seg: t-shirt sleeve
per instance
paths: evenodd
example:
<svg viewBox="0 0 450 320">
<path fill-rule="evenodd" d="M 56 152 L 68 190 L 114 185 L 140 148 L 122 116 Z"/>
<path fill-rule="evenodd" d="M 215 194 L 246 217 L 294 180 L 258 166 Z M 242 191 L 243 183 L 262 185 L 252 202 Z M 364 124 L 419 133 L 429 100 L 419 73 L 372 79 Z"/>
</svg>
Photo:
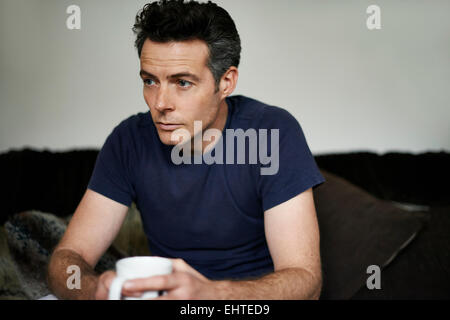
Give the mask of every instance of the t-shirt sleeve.
<svg viewBox="0 0 450 320">
<path fill-rule="evenodd" d="M 279 112 L 272 111 L 269 116 L 277 120 L 273 120 L 272 129 L 278 129 L 278 152 L 275 143 L 277 143 L 276 135 L 272 130 L 268 130 L 268 150 L 272 159 L 271 163 L 265 165 L 261 165 L 261 169 L 272 167 L 268 172 L 273 172 L 273 174 L 265 174 L 259 173 L 258 191 L 262 202 L 263 211 L 265 211 L 294 197 L 310 188 L 314 188 L 326 181 L 321 173 L 309 148 L 302 129 L 298 121 L 288 112 L 282 109 L 275 109 Z M 275 172 L 276 166 L 275 158 L 278 153 L 278 172 Z"/>
<path fill-rule="evenodd" d="M 124 129 L 118 125 L 107 138 L 97 157 L 94 169 L 89 182 L 87 188 L 103 195 L 126 206 L 130 206 L 135 198 L 135 193 L 131 173 L 130 166 L 133 162 L 131 148 L 131 143 Z"/>
</svg>

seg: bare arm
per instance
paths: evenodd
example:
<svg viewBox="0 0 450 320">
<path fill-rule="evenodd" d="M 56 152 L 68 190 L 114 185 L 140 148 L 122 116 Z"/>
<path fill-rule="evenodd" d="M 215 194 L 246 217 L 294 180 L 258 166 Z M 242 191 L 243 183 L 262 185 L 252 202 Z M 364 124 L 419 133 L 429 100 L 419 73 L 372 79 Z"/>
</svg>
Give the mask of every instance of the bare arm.
<svg viewBox="0 0 450 320">
<path fill-rule="evenodd" d="M 94 299 L 98 280 L 98 276 L 95 272 L 93 267 L 86 263 L 86 262 L 77 252 L 67 249 L 57 249 L 52 255 L 48 270 L 47 279 L 50 290 L 52 291 L 54 295 L 61 299 L 81 299 L 83 300 Z M 74 265 L 80 267 L 80 289 L 69 289 L 67 285 L 67 281 L 70 274 L 67 273 L 68 267 Z"/>
<path fill-rule="evenodd" d="M 275 272 L 256 280 L 242 281 L 227 281 L 218 283 L 218 288 L 225 299 L 319 299 L 322 281 L 321 274 L 320 251 L 319 245 L 320 240 L 312 189 L 308 189 L 301 194 L 265 212 L 265 227 L 266 237 L 274 264 Z"/>
<path fill-rule="evenodd" d="M 72 218 L 66 231 L 62 239 L 55 249 L 50 260 L 47 277 L 49 288 L 58 298 L 67 299 L 92 299 L 96 297 L 96 292 L 98 285 L 99 276 L 95 273 L 94 268 L 100 258 L 109 247 L 119 231 L 127 212 L 127 207 L 100 194 L 88 189 L 84 195 Z M 81 283 L 81 289 L 69 289 L 67 286 L 67 279 L 71 275 L 67 273 L 67 268 L 72 265 L 80 267 Z"/>
<path fill-rule="evenodd" d="M 220 295 L 217 299 L 235 300 L 239 300 L 243 299 L 248 300 L 314 300 L 319 298 L 320 294 L 320 282 L 309 272 L 301 268 L 291 268 L 276 271 L 259 279 L 244 281 L 221 281 L 215 285 Z"/>
</svg>

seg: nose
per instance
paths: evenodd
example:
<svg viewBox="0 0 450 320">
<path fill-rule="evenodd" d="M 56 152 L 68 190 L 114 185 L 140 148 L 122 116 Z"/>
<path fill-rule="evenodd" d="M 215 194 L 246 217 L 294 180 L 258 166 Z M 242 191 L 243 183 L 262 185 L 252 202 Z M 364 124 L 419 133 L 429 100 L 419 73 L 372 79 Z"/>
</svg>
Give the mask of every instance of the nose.
<svg viewBox="0 0 450 320">
<path fill-rule="evenodd" d="M 161 85 L 158 90 L 157 93 L 156 100 L 154 106 L 157 111 L 162 112 L 169 110 L 173 110 L 174 108 L 170 101 L 170 96 L 169 91 L 167 87 L 163 85 Z"/>
</svg>

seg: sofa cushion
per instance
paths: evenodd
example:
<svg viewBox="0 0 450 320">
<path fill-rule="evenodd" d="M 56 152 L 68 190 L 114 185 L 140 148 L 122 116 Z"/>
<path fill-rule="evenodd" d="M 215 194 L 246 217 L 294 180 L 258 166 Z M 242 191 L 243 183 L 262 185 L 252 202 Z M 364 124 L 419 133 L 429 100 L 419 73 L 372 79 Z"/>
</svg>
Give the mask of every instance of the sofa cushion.
<svg viewBox="0 0 450 320">
<path fill-rule="evenodd" d="M 424 224 L 424 213 L 406 211 L 387 201 L 378 199 L 342 178 L 321 169 L 321 171 L 327 181 L 313 191 L 318 219 L 321 239 L 320 245 L 322 261 L 323 283 L 321 299 L 349 299 L 364 285 L 372 273 L 368 273 L 367 268 L 372 265 L 379 266 L 381 270 L 387 266 L 403 248 L 413 240 Z"/>
<path fill-rule="evenodd" d="M 382 290 L 369 290 L 363 286 L 353 297 L 353 299 L 376 300 L 382 299 L 421 300 L 450 300 L 450 206 L 434 206 L 428 212 L 429 220 L 414 241 L 403 251 L 399 255 L 384 271 L 381 278 L 381 286 Z"/>
</svg>

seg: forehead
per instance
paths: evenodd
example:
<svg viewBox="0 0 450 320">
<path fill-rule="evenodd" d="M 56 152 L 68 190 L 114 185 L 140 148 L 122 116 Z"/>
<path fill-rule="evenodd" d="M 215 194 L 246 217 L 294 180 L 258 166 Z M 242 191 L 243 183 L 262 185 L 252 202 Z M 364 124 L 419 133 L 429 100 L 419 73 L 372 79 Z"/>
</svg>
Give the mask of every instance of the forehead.
<svg viewBox="0 0 450 320">
<path fill-rule="evenodd" d="M 140 62 L 143 69 L 150 68 L 172 68 L 183 67 L 198 72 L 206 67 L 209 51 L 206 43 L 200 40 L 193 40 L 177 42 L 158 43 L 147 39 L 144 43 L 141 53 Z"/>
</svg>

